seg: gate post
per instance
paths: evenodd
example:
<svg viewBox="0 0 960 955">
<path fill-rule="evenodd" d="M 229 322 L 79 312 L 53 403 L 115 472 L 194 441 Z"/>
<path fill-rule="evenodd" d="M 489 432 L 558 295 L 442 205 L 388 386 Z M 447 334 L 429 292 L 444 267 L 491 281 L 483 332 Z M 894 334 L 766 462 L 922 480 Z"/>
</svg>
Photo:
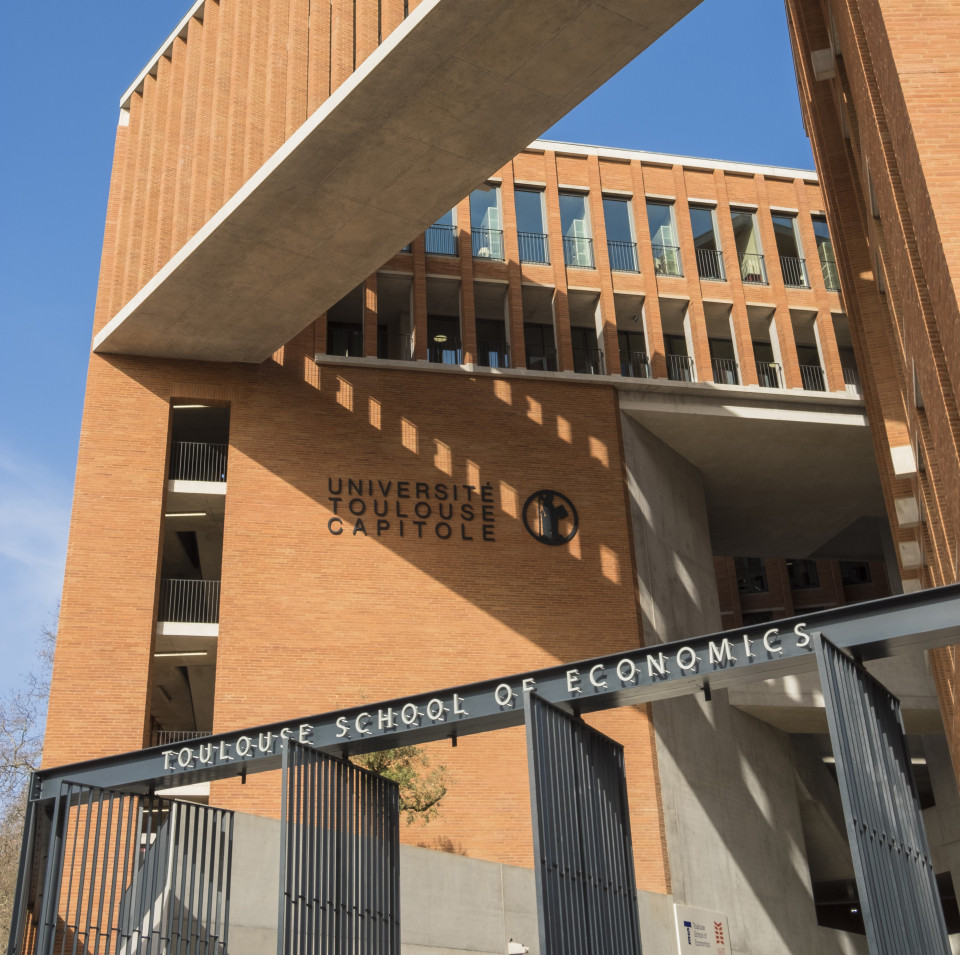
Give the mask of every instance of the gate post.
<svg viewBox="0 0 960 955">
<path fill-rule="evenodd" d="M 851 853 L 871 955 L 903 955 L 910 952 L 926 955 L 950 955 L 951 950 L 906 743 L 899 701 L 860 665 L 819 634 L 813 634 Z"/>
<path fill-rule="evenodd" d="M 641 955 L 638 904 L 622 746 L 577 718 L 571 716 L 531 692 L 524 693 L 524 705 L 529 767 L 540 948 L 541 955 Z"/>
<path fill-rule="evenodd" d="M 20 955 L 20 949 L 23 943 L 31 872 L 37 836 L 37 805 L 30 797 L 33 793 L 34 774 L 31 774 L 27 789 L 28 797 L 25 812 L 23 831 L 23 839 L 20 850 L 18 866 L 18 872 L 12 909 L 10 929 L 6 955 Z"/>
</svg>

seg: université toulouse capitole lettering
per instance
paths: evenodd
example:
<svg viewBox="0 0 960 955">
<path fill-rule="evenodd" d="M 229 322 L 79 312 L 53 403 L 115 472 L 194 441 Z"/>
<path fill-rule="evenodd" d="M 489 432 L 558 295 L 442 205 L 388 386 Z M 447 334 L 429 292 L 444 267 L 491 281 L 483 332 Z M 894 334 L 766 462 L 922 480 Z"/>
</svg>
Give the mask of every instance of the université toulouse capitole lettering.
<svg viewBox="0 0 960 955">
<path fill-rule="evenodd" d="M 473 685 L 382 703 L 210 738 L 161 751 L 162 775 L 184 774 L 237 767 L 280 756 L 284 740 L 293 740 L 330 751 L 355 752 L 422 740 L 449 738 L 522 722 L 524 693 L 535 692 L 554 703 L 585 711 L 603 709 L 636 697 L 638 702 L 656 697 L 656 687 L 688 679 L 697 686 L 724 682 L 721 677 L 745 669 L 813 654 L 812 634 L 801 621 L 786 633 L 774 628 L 735 635 L 721 635 L 650 648 Z"/>
<path fill-rule="evenodd" d="M 403 538 L 495 542 L 494 488 L 492 484 L 473 485 L 448 482 L 428 482 L 330 477 L 328 481 L 328 499 L 332 515 L 327 522 L 328 533 L 337 537 L 375 537 L 394 536 Z"/>
</svg>

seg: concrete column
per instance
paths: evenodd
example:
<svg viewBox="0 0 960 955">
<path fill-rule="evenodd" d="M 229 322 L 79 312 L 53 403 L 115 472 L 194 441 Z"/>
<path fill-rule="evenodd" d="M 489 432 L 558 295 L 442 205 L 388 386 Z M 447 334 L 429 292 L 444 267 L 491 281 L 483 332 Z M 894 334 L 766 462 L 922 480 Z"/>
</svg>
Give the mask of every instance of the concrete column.
<svg viewBox="0 0 960 955">
<path fill-rule="evenodd" d="M 573 371 L 572 338 L 570 328 L 569 308 L 567 298 L 567 279 L 563 245 L 562 227 L 559 206 L 559 193 L 556 154 L 548 150 L 544 155 L 544 164 L 546 176 L 546 192 L 545 199 L 548 239 L 555 286 L 553 301 L 554 327 L 559 371 Z"/>
<path fill-rule="evenodd" d="M 363 284 L 362 294 L 363 298 L 362 308 L 363 336 L 363 343 L 364 357 L 376 358 L 378 351 L 378 328 L 377 275 L 375 274 L 366 279 Z"/>
<path fill-rule="evenodd" d="M 460 332 L 462 352 L 462 361 L 469 364 L 475 362 L 477 353 L 475 302 L 473 280 L 472 227 L 469 197 L 458 203 L 457 210 L 459 267 L 461 276 L 460 319 Z"/>
<path fill-rule="evenodd" d="M 512 162 L 501 170 L 502 179 L 501 198 L 508 283 L 507 298 L 507 332 L 510 345 L 510 367 L 523 368 L 526 363 L 524 334 L 523 330 L 522 275 L 519 253 L 514 188 L 514 171 Z"/>
<path fill-rule="evenodd" d="M 589 198 L 593 233 L 595 262 L 600 282 L 600 320 L 597 324 L 598 342 L 604 356 L 604 369 L 607 374 L 620 375 L 619 346 L 617 334 L 616 313 L 612 274 L 610 266 L 603 208 L 602 184 L 599 157 L 590 155 L 587 160 L 590 188 Z"/>
<path fill-rule="evenodd" d="M 632 205 L 638 248 L 638 260 L 646 292 L 644 296 L 644 326 L 646 345 L 652 376 L 658 378 L 668 378 L 659 301 L 646 207 L 645 190 L 642 164 L 634 161 L 631 166 L 634 189 Z"/>
<path fill-rule="evenodd" d="M 413 356 L 415 360 L 427 361 L 428 357 L 427 302 L 426 283 L 425 246 L 425 236 L 421 233 L 411 242 L 411 250 L 413 262 L 413 286 L 412 305 L 414 342 L 413 343 Z"/>
</svg>

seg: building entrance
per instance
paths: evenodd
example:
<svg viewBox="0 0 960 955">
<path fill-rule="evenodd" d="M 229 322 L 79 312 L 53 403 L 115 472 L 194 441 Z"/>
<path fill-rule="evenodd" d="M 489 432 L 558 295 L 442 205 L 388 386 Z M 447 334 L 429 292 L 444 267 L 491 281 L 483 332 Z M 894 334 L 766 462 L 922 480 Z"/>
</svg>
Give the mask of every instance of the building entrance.
<svg viewBox="0 0 960 955">
<path fill-rule="evenodd" d="M 709 698 L 713 688 L 815 668 L 820 675 L 850 845 L 871 955 L 949 955 L 950 948 L 897 700 L 862 665 L 872 659 L 960 642 L 960 584 L 633 651 L 416 696 L 193 740 L 188 745 L 155 749 L 39 771 L 32 781 L 8 954 L 227 952 L 234 820 L 230 812 L 155 796 L 157 789 L 281 768 L 283 805 L 277 950 L 280 955 L 344 952 L 399 953 L 398 799 L 395 785 L 346 762 L 350 754 L 526 724 L 541 955 L 617 955 L 642 951 L 621 748 L 582 721 L 583 713 L 698 692 Z"/>
</svg>

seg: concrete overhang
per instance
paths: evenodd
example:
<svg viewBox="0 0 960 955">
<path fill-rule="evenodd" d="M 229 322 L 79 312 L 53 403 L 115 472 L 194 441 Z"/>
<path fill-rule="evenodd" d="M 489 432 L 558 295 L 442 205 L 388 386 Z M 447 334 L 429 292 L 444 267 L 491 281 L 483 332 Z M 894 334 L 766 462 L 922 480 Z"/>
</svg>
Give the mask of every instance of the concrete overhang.
<svg viewBox="0 0 960 955">
<path fill-rule="evenodd" d="M 96 352 L 221 361 L 261 362 L 312 321 L 683 17 L 700 0 L 491 0 L 425 0 L 224 206 L 94 338 Z"/>
<path fill-rule="evenodd" d="M 804 557 L 882 559 L 886 524 L 883 497 L 862 401 L 850 396 L 675 383 L 638 383 L 620 394 L 620 408 L 696 467 L 703 476 L 713 549 L 715 554 L 769 557 Z"/>
</svg>

